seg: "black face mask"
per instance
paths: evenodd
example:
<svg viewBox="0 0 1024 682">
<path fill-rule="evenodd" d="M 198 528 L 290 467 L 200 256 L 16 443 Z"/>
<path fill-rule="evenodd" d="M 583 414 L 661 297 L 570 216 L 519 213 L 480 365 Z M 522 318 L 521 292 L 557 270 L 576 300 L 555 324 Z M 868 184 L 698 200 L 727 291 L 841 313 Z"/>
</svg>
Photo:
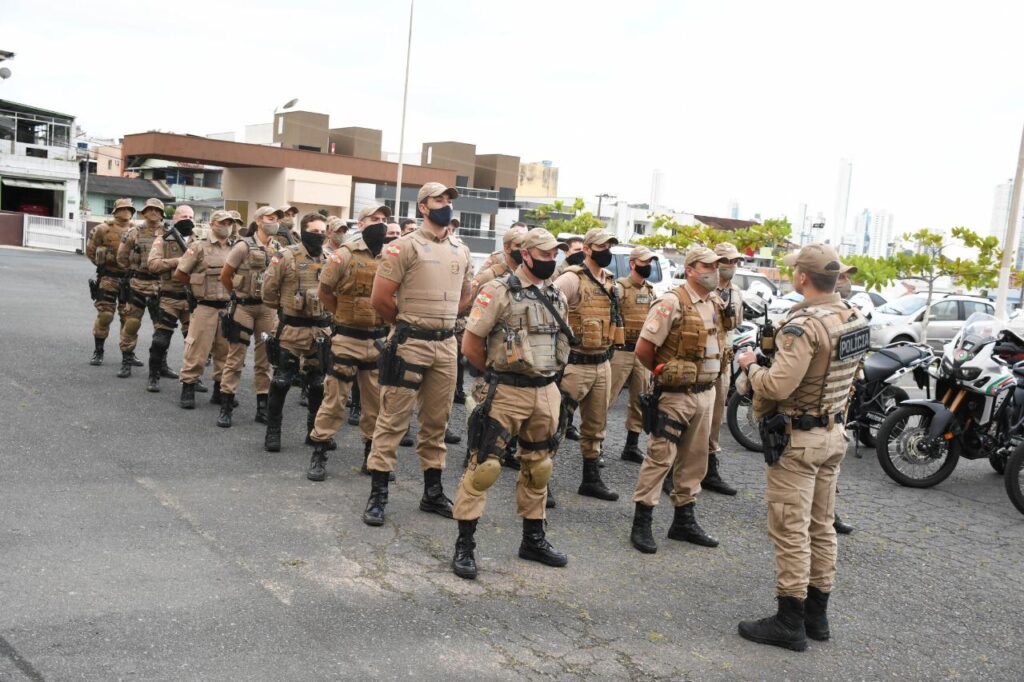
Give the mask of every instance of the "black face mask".
<svg viewBox="0 0 1024 682">
<path fill-rule="evenodd" d="M 374 223 L 366 226 L 362 231 L 362 239 L 375 257 L 379 255 L 385 242 L 386 226 L 384 223 Z"/>
<path fill-rule="evenodd" d="M 193 233 L 194 225 L 193 221 L 189 219 L 184 219 L 176 222 L 174 226 L 180 234 L 184 237 L 190 236 Z"/>
<path fill-rule="evenodd" d="M 612 254 L 610 250 L 605 250 L 603 251 L 592 251 L 591 257 L 599 267 L 604 268 L 608 266 L 612 260 Z"/>
<path fill-rule="evenodd" d="M 451 205 L 440 208 L 430 209 L 428 213 L 428 219 L 436 225 L 447 226 L 450 224 L 453 213 Z"/>
<path fill-rule="evenodd" d="M 521 251 L 515 248 L 510 254 L 512 259 L 517 265 L 521 265 L 523 262 Z"/>
<path fill-rule="evenodd" d="M 582 265 L 585 259 L 586 253 L 579 251 L 565 257 L 565 262 L 571 266 Z"/>
<path fill-rule="evenodd" d="M 541 280 L 548 280 L 554 273 L 557 263 L 553 260 L 548 261 L 533 259 L 533 263 L 527 266 L 533 276 Z"/>
<path fill-rule="evenodd" d="M 652 270 L 652 266 L 649 264 L 645 266 L 636 266 L 635 269 L 636 273 L 643 278 L 646 279 L 650 277 Z"/>
<path fill-rule="evenodd" d="M 302 232 L 301 235 L 301 240 L 304 246 L 311 256 L 318 257 L 322 254 L 322 248 L 325 237 L 324 233 Z"/>
</svg>

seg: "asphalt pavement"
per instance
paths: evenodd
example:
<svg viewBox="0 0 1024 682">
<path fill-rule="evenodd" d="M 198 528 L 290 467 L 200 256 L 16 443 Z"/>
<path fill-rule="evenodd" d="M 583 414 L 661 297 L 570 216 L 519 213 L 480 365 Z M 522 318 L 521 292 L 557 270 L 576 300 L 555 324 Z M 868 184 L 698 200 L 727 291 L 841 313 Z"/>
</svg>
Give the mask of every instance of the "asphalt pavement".
<svg viewBox="0 0 1024 682">
<path fill-rule="evenodd" d="M 1018 680 L 1024 678 L 1021 617 L 1024 595 L 1016 580 L 1024 563 L 1024 517 L 1015 511 L 986 461 L 962 462 L 946 482 L 930 490 L 903 489 L 884 476 L 872 452 L 850 453 L 843 465 L 839 509 L 857 531 L 839 541 L 839 577 L 829 606 L 833 640 L 798 654 L 747 642 L 736 635 L 737 621 L 773 611 L 773 550 L 765 532 L 764 462 L 723 434 L 722 475 L 742 490 L 733 499 L 703 492 L 698 503 L 698 519 L 723 544 L 712 550 L 666 539 L 672 511 L 665 497 L 655 512 L 656 555 L 641 555 L 630 546 L 631 494 L 639 466 L 618 460 L 624 439 L 624 395 L 610 414 L 604 480 L 623 497 L 614 503 L 579 496 L 580 456 L 577 443 L 568 442 L 557 456 L 553 487 L 559 506 L 549 513 L 548 538 L 571 558 L 568 567 L 557 570 L 516 558 L 521 526 L 514 510 L 513 472 L 506 470 L 491 492 L 477 535 L 480 578 L 470 583 L 449 572 L 456 524 L 417 509 L 423 483 L 413 448 L 401 448 L 385 526 L 371 529 L 360 521 L 370 481 L 358 473 L 362 449 L 356 430 L 344 425 L 324 483 L 305 480 L 310 450 L 302 444 L 305 415 L 296 389 L 288 396 L 282 453 L 264 453 L 248 367 L 231 430 L 215 428 L 217 410 L 201 394 L 195 411 L 178 408 L 179 384 L 164 379 L 159 395 L 145 392 L 145 368 L 124 381 L 118 378 L 117 339 L 108 339 L 105 365 L 91 367 L 93 310 L 85 283 L 93 269 L 83 256 L 0 247 L 0 680 L 304 680 L 337 679 L 505 680 L 527 679 Z M 443 483 L 454 496 L 465 450 L 453 445 Z M 151 328 L 146 320 L 139 343 L 140 358 L 148 352 Z M 456 405 L 451 425 L 464 433 L 465 411 Z M 180 366 L 181 336 L 171 346 L 171 366 Z"/>
</svg>

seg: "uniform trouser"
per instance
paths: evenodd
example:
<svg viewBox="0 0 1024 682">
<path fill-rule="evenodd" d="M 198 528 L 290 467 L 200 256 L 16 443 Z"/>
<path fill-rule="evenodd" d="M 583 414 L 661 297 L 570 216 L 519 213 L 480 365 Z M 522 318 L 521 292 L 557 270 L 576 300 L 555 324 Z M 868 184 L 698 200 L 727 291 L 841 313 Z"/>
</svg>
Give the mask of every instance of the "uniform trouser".
<svg viewBox="0 0 1024 682">
<path fill-rule="evenodd" d="M 324 395 L 324 374 L 318 354 L 317 340 L 329 336 L 331 331 L 327 328 L 285 325 L 278 336 L 281 352 L 281 362 L 275 367 L 268 398 L 268 426 L 280 426 L 284 400 L 295 378 L 299 376 L 300 366 L 302 385 L 306 390 L 308 398 L 307 411 L 307 432 L 312 430 L 314 420 Z"/>
<path fill-rule="evenodd" d="M 378 471 L 394 471 L 397 448 L 408 427 L 414 406 L 418 407 L 419 421 L 417 452 L 422 470 L 444 468 L 446 453 L 444 437 L 453 401 L 456 376 L 457 346 L 455 337 L 440 341 L 409 339 L 398 347 L 398 355 L 406 362 L 427 367 L 423 374 L 411 369 L 405 373 L 405 379 L 414 382 L 421 381 L 418 389 L 401 386 L 381 386 L 380 409 L 374 432 L 372 448 L 368 461 L 368 469 Z"/>
<path fill-rule="evenodd" d="M 254 344 L 254 386 L 256 394 L 260 395 L 269 393 L 270 379 L 270 366 L 262 336 L 264 332 L 274 334 L 278 321 L 276 311 L 268 306 L 261 304 L 236 307 L 233 319 L 240 325 L 253 330 L 251 334 L 242 333 L 243 342 L 230 344 L 221 381 L 221 390 L 232 395 L 236 395 L 249 346 Z"/>
<path fill-rule="evenodd" d="M 840 424 L 831 429 L 820 427 L 807 431 L 794 430 L 789 445 L 778 462 L 767 469 L 766 499 L 768 503 L 768 531 L 775 548 L 777 582 L 776 595 L 806 598 L 808 584 L 824 592 L 831 592 L 836 570 L 837 547 L 834 520 L 836 484 L 841 463 L 848 445 L 847 431 Z"/>
<path fill-rule="evenodd" d="M 650 390 L 650 373 L 636 357 L 635 352 L 620 350 L 615 352 L 611 360 L 611 386 L 609 396 L 609 409 L 616 400 L 623 387 L 629 382 L 629 394 L 626 415 L 626 427 L 628 431 L 639 433 L 642 429 L 642 418 L 639 401 L 639 395 Z"/>
<path fill-rule="evenodd" d="M 710 430 L 709 441 L 709 453 L 719 453 L 721 449 L 719 441 L 722 424 L 725 413 L 730 384 L 731 384 L 731 371 L 727 368 L 719 377 L 716 386 L 714 390 L 715 394 Z"/>
<path fill-rule="evenodd" d="M 549 446 L 534 451 L 522 443 L 538 443 L 550 440 L 556 432 L 561 398 L 557 386 L 553 383 L 539 388 L 498 385 L 490 408 L 490 417 L 494 419 L 512 436 L 520 436 L 520 446 L 517 456 L 521 464 L 516 483 L 517 514 L 524 519 L 544 519 L 547 494 L 547 482 L 550 478 L 552 450 Z M 486 466 L 478 463 L 477 457 L 473 456 L 461 479 L 454 503 L 453 515 L 456 520 L 474 520 L 483 516 L 486 500 L 486 491 L 494 482 L 502 469 L 498 455 L 489 458 Z"/>
<path fill-rule="evenodd" d="M 661 393 L 659 411 L 670 419 L 686 425 L 677 444 L 667 435 L 650 434 L 647 455 L 641 465 L 633 500 L 649 506 L 656 506 L 660 500 L 661 484 L 671 470 L 673 477 L 673 489 L 670 498 L 674 506 L 683 506 L 694 501 L 701 488 L 700 484 L 706 474 L 708 459 L 708 436 L 714 391 L 710 390 L 695 394 L 677 393 Z M 677 433 L 676 429 L 670 427 L 671 434 Z"/>
<path fill-rule="evenodd" d="M 358 386 L 362 401 L 359 427 L 364 442 L 373 439 L 373 433 L 379 410 L 380 390 L 376 365 L 379 353 L 372 340 L 360 340 L 338 334 L 332 338 L 332 352 L 335 357 L 333 369 L 325 378 L 323 400 L 315 417 L 314 427 L 310 435 L 313 441 L 326 442 L 336 434 L 344 421 L 345 403 L 350 393 Z M 339 359 L 373 363 L 372 369 L 359 369 L 355 366 L 340 363 Z"/>
<path fill-rule="evenodd" d="M 214 377 L 216 382 L 220 380 L 229 345 L 221 332 L 219 313 L 221 309 L 199 304 L 191 314 L 188 332 L 185 340 L 183 363 L 179 376 L 181 383 L 194 384 L 202 377 L 207 360 L 212 348 L 214 356 Z"/>
<path fill-rule="evenodd" d="M 569 364 L 559 385 L 560 391 L 578 403 L 581 417 L 580 436 L 580 447 L 584 459 L 597 459 L 601 453 L 601 448 L 606 432 L 611 376 L 610 363 L 606 361 L 599 364 Z"/>
<path fill-rule="evenodd" d="M 138 333 L 141 326 L 142 318 L 147 310 L 150 300 L 159 296 L 159 283 L 154 280 L 140 280 L 133 277 L 130 281 L 130 290 L 128 300 L 124 308 L 124 320 L 121 327 L 119 347 L 122 353 L 133 352 L 138 342 Z M 151 321 L 156 325 L 157 317 L 152 317 Z"/>
<path fill-rule="evenodd" d="M 149 354 L 149 367 L 151 375 L 157 375 L 167 362 L 167 356 L 174 330 L 180 319 L 182 326 L 182 335 L 187 337 L 190 315 L 187 301 L 183 299 L 176 299 L 163 296 L 159 301 L 159 312 L 154 324 L 154 329 Z"/>
<path fill-rule="evenodd" d="M 101 297 L 94 301 L 94 306 L 98 312 L 94 323 L 93 330 L 94 337 L 104 339 L 108 338 L 110 325 L 113 321 L 116 310 L 120 318 L 121 329 L 126 325 L 126 304 L 118 303 L 119 281 L 116 277 L 104 276 L 99 279 L 98 285 L 101 291 Z"/>
</svg>

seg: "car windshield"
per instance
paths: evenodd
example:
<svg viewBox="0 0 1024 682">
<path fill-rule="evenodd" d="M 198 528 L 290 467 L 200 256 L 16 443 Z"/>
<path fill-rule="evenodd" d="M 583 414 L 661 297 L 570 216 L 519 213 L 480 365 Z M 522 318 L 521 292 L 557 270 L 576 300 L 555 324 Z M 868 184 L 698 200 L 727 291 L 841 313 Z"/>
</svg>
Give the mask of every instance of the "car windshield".
<svg viewBox="0 0 1024 682">
<path fill-rule="evenodd" d="M 966 347 L 975 348 L 995 340 L 997 336 L 1005 327 L 1005 323 L 986 313 L 974 313 L 967 319 L 958 343 L 958 347 Z"/>
<path fill-rule="evenodd" d="M 877 312 L 896 315 L 911 315 L 925 306 L 925 298 L 914 296 L 907 296 L 893 300 L 878 308 Z"/>
</svg>

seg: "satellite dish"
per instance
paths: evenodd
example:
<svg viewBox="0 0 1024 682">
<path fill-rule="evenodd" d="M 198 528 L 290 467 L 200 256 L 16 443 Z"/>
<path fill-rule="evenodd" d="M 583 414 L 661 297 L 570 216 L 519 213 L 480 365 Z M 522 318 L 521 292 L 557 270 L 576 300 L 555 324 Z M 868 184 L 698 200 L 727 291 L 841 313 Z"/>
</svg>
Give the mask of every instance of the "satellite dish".
<svg viewBox="0 0 1024 682">
<path fill-rule="evenodd" d="M 10 69 L 6 67 L 0 67 L 0 78 L 5 80 L 11 77 L 12 73 Z"/>
</svg>

